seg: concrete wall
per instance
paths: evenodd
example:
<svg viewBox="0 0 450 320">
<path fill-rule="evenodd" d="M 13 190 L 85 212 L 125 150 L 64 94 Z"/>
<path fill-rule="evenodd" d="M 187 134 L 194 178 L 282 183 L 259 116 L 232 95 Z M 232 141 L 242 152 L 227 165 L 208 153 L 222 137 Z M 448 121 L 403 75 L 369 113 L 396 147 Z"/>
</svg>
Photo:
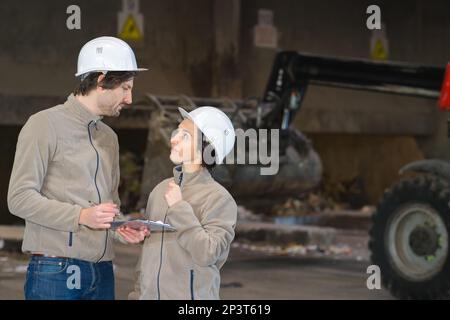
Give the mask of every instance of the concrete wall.
<svg viewBox="0 0 450 320">
<path fill-rule="evenodd" d="M 279 50 L 295 50 L 317 54 L 369 58 L 370 31 L 365 27 L 367 6 L 373 2 L 362 0 L 332 1 L 294 0 L 232 0 L 228 1 L 212 0 L 160 0 L 156 1 L 141 1 L 140 10 L 145 16 L 145 42 L 135 50 L 139 63 L 151 68 L 151 72 L 143 73 L 136 83 L 136 91 L 151 91 L 160 94 L 174 94 L 182 92 L 194 95 L 229 95 L 235 97 L 254 95 L 261 96 L 276 50 L 253 47 L 253 28 L 257 22 L 257 10 L 261 8 L 270 9 L 274 11 L 274 22 L 279 32 Z M 115 35 L 117 31 L 117 14 L 121 9 L 121 0 L 102 1 L 70 0 L 22 1 L 5 0 L 0 3 L 1 16 L 0 23 L 0 66 L 4 75 L 0 80 L 0 93 L 64 94 L 76 83 L 72 76 L 75 72 L 77 55 L 82 44 L 98 35 Z M 377 1 L 381 8 L 389 40 L 391 59 L 428 64 L 443 65 L 448 61 L 450 50 L 450 20 L 447 16 L 450 4 L 447 0 L 426 0 L 404 1 Z M 66 8 L 71 4 L 78 4 L 82 12 L 82 30 L 69 31 L 66 27 Z M 232 85 L 227 88 L 217 89 L 227 78 L 239 81 L 241 88 Z"/>
<path fill-rule="evenodd" d="M 19 1 L 3 0 L 0 5 L 1 18 L 0 23 L 0 67 L 7 76 L 0 77 L 0 91 L 4 93 L 45 94 L 66 94 L 76 84 L 73 75 L 76 71 L 77 56 L 82 44 L 97 36 L 117 34 L 117 13 L 121 10 L 122 2 L 118 0 L 111 1 L 63 0 Z M 177 0 L 141 1 L 141 11 L 145 16 L 145 44 L 135 50 L 139 64 L 151 68 L 150 72 L 142 73 L 136 83 L 136 92 L 152 91 L 161 94 L 173 94 L 184 93 L 192 95 L 209 95 L 211 90 L 211 60 L 213 49 L 212 10 L 212 2 L 208 0 L 181 1 Z M 71 4 L 78 4 L 81 9 L 81 30 L 67 30 L 66 25 L 66 8 Z"/>
</svg>

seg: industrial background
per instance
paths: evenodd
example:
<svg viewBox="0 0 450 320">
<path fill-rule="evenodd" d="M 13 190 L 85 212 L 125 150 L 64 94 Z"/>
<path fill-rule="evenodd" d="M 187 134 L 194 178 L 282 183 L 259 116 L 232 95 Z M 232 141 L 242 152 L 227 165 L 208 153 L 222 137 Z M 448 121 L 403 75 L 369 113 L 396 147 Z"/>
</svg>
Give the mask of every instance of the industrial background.
<svg viewBox="0 0 450 320">
<path fill-rule="evenodd" d="M 366 8 L 373 2 L 359 0 L 323 2 L 319 1 L 232 0 L 228 1 L 197 0 L 193 1 L 172 0 L 163 1 L 140 1 L 139 11 L 144 17 L 143 40 L 134 45 L 139 63 L 150 68 L 150 72 L 141 74 L 135 84 L 135 97 L 148 92 L 160 95 L 184 94 L 189 96 L 244 98 L 262 95 L 277 50 L 291 50 L 329 56 L 371 58 L 371 31 L 366 26 Z M 423 158 L 422 150 L 430 139 L 442 139 L 442 144 L 446 144 L 445 116 L 437 111 L 434 101 L 345 90 L 311 87 L 294 125 L 311 138 L 324 166 L 324 181 L 331 186 L 340 184 L 358 191 L 354 204 L 376 203 L 385 188 L 398 178 L 398 168 L 411 161 Z M 45 96 L 66 97 L 74 86 L 77 54 L 81 46 L 91 38 L 102 35 L 118 35 L 118 14 L 122 9 L 123 1 L 76 1 L 81 10 L 81 30 L 70 30 L 66 27 L 67 9 L 72 1 L 50 0 L 43 5 L 40 1 L 4 1 L 0 4 L 0 65 L 2 72 L 0 79 L 0 121 L 3 133 L 1 141 L 3 153 L 0 164 L 0 212 L 1 220 L 14 219 L 8 214 L 5 200 L 16 140 L 20 127 L 35 108 L 45 108 Z M 448 1 L 418 1 L 376 1 L 381 8 L 389 60 L 409 62 L 427 65 L 445 66 L 450 53 L 450 25 Z M 275 48 L 259 47 L 254 42 L 255 28 L 258 24 L 258 12 L 260 8 L 272 11 L 277 44 Z M 122 150 L 141 152 L 145 143 L 146 133 L 130 125 L 120 134 Z"/>
<path fill-rule="evenodd" d="M 139 4 L 132 13 L 134 25 L 143 29 L 130 31 L 128 42 L 134 48 L 139 66 L 149 67 L 149 71 L 139 74 L 135 82 L 133 96 L 136 101 L 146 93 L 157 95 L 185 95 L 191 97 L 226 98 L 242 100 L 263 95 L 276 53 L 288 50 L 322 56 L 396 61 L 445 68 L 450 59 L 450 2 L 446 0 L 382 1 L 350 0 L 340 1 L 292 0 L 154 0 L 129 2 Z M 293 126 L 310 138 L 322 162 L 323 170 L 320 194 L 331 198 L 337 203 L 346 203 L 346 208 L 359 210 L 365 206 L 375 206 L 386 189 L 400 179 L 398 172 L 401 167 L 410 162 L 427 158 L 450 159 L 450 148 L 447 133 L 447 122 L 450 112 L 438 110 L 437 100 L 372 92 L 310 86 L 300 111 L 296 115 Z M 6 196 L 19 130 L 31 114 L 64 101 L 76 84 L 75 72 L 78 52 L 83 44 L 96 37 L 105 35 L 120 36 L 124 26 L 118 17 L 127 10 L 127 0 L 100 1 L 96 0 L 48 0 L 44 1 L 2 0 L 0 4 L 0 145 L 2 149 L 0 160 L 0 224 L 21 224 L 20 220 L 8 212 Z M 139 190 L 148 131 L 145 125 L 122 116 L 112 124 L 120 139 L 122 175 L 121 195 L 129 210 L 139 210 Z M 374 4 L 381 8 L 382 31 L 369 30 L 365 24 L 368 18 L 367 7 Z M 81 9 L 81 28 L 70 30 L 66 25 L 71 14 L 65 11 L 74 3 Z"/>
</svg>

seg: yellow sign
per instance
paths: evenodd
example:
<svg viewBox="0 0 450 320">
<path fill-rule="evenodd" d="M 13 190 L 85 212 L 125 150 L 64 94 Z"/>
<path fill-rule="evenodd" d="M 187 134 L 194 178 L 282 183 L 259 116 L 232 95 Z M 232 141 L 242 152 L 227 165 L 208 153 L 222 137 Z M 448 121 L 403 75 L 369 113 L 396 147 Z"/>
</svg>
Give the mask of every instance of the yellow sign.
<svg viewBox="0 0 450 320">
<path fill-rule="evenodd" d="M 372 59 L 377 60 L 386 60 L 387 58 L 387 52 L 382 43 L 381 39 L 377 39 L 375 42 L 373 49 L 371 53 Z"/>
<path fill-rule="evenodd" d="M 138 26 L 132 14 L 130 14 L 125 21 L 125 22 L 121 31 L 119 34 L 120 38 L 124 39 L 125 40 L 132 40 L 137 41 L 142 39 L 142 34 L 138 27 Z"/>
</svg>

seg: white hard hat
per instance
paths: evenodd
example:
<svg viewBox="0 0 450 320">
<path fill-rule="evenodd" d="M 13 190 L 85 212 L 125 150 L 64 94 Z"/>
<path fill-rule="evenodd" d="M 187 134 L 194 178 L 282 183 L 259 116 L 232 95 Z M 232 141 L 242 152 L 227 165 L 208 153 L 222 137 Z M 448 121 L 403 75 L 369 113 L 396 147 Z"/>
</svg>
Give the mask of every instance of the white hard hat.
<svg viewBox="0 0 450 320">
<path fill-rule="evenodd" d="M 231 121 L 225 113 L 215 107 L 207 106 L 204 106 L 197 108 L 189 113 L 181 108 L 177 108 L 183 117 L 191 120 L 206 137 L 213 146 L 215 151 L 216 161 L 217 164 L 221 164 L 226 156 L 232 151 L 235 141 L 235 133 L 233 125 Z"/>
<path fill-rule="evenodd" d="M 113 71 L 144 71 L 149 69 L 142 68 L 138 68 L 135 56 L 130 46 L 122 40 L 114 37 L 103 36 L 94 39 L 86 43 L 80 51 L 78 58 L 77 72 L 74 76 L 79 76 L 90 72 Z"/>
</svg>

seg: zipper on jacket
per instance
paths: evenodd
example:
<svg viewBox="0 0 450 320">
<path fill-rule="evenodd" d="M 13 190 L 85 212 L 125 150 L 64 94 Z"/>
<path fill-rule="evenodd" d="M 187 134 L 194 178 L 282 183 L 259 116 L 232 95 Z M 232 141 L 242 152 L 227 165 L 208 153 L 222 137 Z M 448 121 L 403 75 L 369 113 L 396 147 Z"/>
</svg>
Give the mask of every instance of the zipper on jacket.
<svg viewBox="0 0 450 320">
<path fill-rule="evenodd" d="M 94 176 L 94 184 L 97 192 L 98 198 L 98 202 L 100 205 L 101 201 L 101 197 L 99 189 L 97 183 L 97 176 L 99 168 L 99 163 L 100 159 L 98 151 L 95 146 L 92 140 L 92 137 L 90 127 L 91 123 L 94 123 L 96 130 L 98 130 L 97 125 L 97 121 L 95 121 L 91 120 L 88 124 L 87 129 L 90 143 L 96 154 L 96 168 Z M 101 260 L 104 256 L 106 252 L 108 243 L 108 229 L 106 229 L 105 232 L 105 243 L 104 250 L 101 256 L 96 262 L 97 263 L 101 261 Z"/>
<path fill-rule="evenodd" d="M 190 286 L 191 300 L 195 300 L 194 297 L 194 270 L 191 269 L 190 272 Z"/>
<path fill-rule="evenodd" d="M 73 246 L 72 245 L 73 237 L 73 232 L 70 232 L 69 235 L 69 247 Z"/>
<path fill-rule="evenodd" d="M 157 300 L 160 300 L 160 274 L 162 266 L 163 251 L 163 247 L 164 239 L 165 228 L 163 226 L 162 231 L 161 237 L 160 256 L 160 261 L 158 270 L 157 275 Z M 166 223 L 167 215 L 169 208 L 167 208 L 164 218 L 163 224 L 164 223 Z M 179 184 L 181 188 L 181 185 L 183 176 L 181 172 Z"/>
<path fill-rule="evenodd" d="M 163 226 L 162 231 L 161 237 L 160 256 L 160 261 L 157 276 L 157 300 L 160 300 L 160 274 L 162 265 L 163 253 L 164 234 L 165 229 Z M 164 221 L 165 224 L 166 222 L 168 209 L 165 214 Z"/>
</svg>

